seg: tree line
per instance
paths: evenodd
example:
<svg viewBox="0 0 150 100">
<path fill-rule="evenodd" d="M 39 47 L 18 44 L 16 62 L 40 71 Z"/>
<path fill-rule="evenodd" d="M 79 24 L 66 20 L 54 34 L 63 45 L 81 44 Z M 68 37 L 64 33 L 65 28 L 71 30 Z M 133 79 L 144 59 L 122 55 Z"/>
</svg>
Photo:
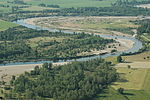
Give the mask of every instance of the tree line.
<svg viewBox="0 0 150 100">
<path fill-rule="evenodd" d="M 52 9 L 47 9 L 39 11 L 25 11 L 17 9 L 20 7 L 17 7 L 13 6 L 12 8 L 12 12 L 10 13 L 1 13 L 0 15 L 1 19 L 12 21 L 19 19 L 35 17 L 39 17 L 54 16 L 141 16 L 141 15 L 145 16 L 149 16 L 150 14 L 150 10 L 148 8 L 144 8 L 136 7 L 128 5 L 123 6 L 121 5 L 115 4 L 115 6 L 107 7 L 83 7 L 73 8 L 75 7 L 69 8 Z"/>
</svg>

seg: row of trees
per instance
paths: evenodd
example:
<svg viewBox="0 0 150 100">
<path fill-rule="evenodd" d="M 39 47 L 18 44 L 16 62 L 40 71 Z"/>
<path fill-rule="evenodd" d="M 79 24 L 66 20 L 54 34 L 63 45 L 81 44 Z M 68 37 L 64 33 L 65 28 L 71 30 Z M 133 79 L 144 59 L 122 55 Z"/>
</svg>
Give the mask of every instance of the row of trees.
<svg viewBox="0 0 150 100">
<path fill-rule="evenodd" d="M 5 95 L 7 99 L 19 98 L 26 99 L 48 98 L 52 98 L 55 100 L 89 100 L 89 99 L 94 97 L 98 93 L 102 93 L 104 89 L 118 78 L 118 75 L 113 67 L 111 67 L 109 63 L 101 59 L 96 59 L 94 60 L 82 62 L 74 62 L 70 64 L 60 66 L 52 68 L 52 64 L 45 63 L 42 67 L 36 66 L 34 70 L 30 72 L 26 72 L 25 74 L 21 75 L 16 79 L 13 78 L 12 82 L 11 82 L 13 87 L 10 93 L 9 93 Z"/>
<path fill-rule="evenodd" d="M 28 11 L 20 10 L 16 9 L 20 7 L 12 7 L 12 13 L 8 13 L 8 14 L 1 13 L 0 16 L 2 19 L 9 20 L 15 20 L 24 18 L 37 17 L 54 16 L 140 16 L 138 15 L 149 16 L 150 14 L 150 10 L 147 8 L 140 8 L 131 6 L 127 6 L 115 5 L 117 6 L 105 7 L 89 7 L 73 8 L 74 7 L 70 8 L 53 9 L 47 9 L 40 11 Z M 50 6 L 52 6 L 51 4 Z"/>
<path fill-rule="evenodd" d="M 60 8 L 60 6 L 58 5 L 49 5 L 42 3 L 40 4 L 39 5 L 39 6 L 44 7 L 49 7 L 56 8 Z"/>
<path fill-rule="evenodd" d="M 129 6 L 130 7 L 122 6 L 114 6 L 112 7 L 93 7 L 77 8 L 67 8 L 61 9 L 59 13 L 57 14 L 60 15 L 74 15 L 89 16 L 105 16 L 103 15 L 107 16 L 105 15 L 110 16 L 131 16 L 146 15 L 150 15 L 150 10 L 149 10 L 146 8 L 140 8 Z"/>
<path fill-rule="evenodd" d="M 145 0 L 139 1 L 135 0 L 129 1 L 131 0 L 117 0 L 116 2 L 111 5 L 114 6 L 135 6 L 141 4 L 149 4 L 150 2 L 149 0 Z"/>
</svg>

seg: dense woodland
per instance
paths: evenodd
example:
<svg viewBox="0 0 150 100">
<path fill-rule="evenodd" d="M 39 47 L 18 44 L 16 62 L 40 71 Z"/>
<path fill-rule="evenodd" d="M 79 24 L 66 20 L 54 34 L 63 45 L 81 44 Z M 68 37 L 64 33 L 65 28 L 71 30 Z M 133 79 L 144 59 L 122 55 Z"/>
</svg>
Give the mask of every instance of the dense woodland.
<svg viewBox="0 0 150 100">
<path fill-rule="evenodd" d="M 82 33 L 78 34 L 77 33 L 71 34 L 67 34 L 60 31 L 61 32 L 51 32 L 40 30 L 40 31 L 23 27 L 24 26 L 16 26 L 18 27 L 7 29 L 9 30 L 1 31 L 0 34 L 0 50 L 1 48 L 0 55 L 1 63 L 4 61 L 20 61 L 37 60 L 46 59 L 53 60 L 64 59 L 68 59 L 77 58 L 83 56 L 78 56 L 79 53 L 86 52 L 90 52 L 90 50 L 101 50 L 105 48 L 108 43 L 111 43 L 115 41 L 111 39 L 104 39 L 98 36 L 91 35 Z M 29 40 L 31 40 L 39 37 L 48 37 L 51 39 L 48 41 L 40 41 L 33 45 L 30 45 L 33 43 Z M 56 38 L 54 39 L 50 40 L 52 39 L 50 38 Z"/>
<path fill-rule="evenodd" d="M 9 88 L 10 93 L 5 94 L 6 99 L 20 98 L 29 99 L 42 100 L 42 98 L 54 98 L 54 100 L 91 100 L 96 94 L 104 92 L 103 91 L 103 90 L 118 78 L 118 74 L 117 74 L 115 69 L 107 62 L 101 59 L 96 59 L 94 60 L 82 62 L 74 62 L 70 64 L 64 65 L 59 66 L 52 68 L 52 64 L 45 63 L 42 67 L 36 66 L 34 70 L 30 72 L 26 72 L 18 77 L 18 78 L 13 77 L 11 83 L 13 88 Z"/>
</svg>

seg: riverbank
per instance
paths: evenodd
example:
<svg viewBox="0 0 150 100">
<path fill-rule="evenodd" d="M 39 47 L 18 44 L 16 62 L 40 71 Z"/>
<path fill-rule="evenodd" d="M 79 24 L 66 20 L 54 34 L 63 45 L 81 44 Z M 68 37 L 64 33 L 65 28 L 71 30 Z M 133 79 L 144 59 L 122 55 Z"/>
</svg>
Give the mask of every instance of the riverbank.
<svg viewBox="0 0 150 100">
<path fill-rule="evenodd" d="M 101 56 L 99 55 L 92 57 L 83 58 L 75 59 L 78 61 L 84 61 L 90 59 L 100 58 L 104 58 L 112 56 L 117 56 L 124 52 L 137 52 L 141 47 L 142 49 L 142 43 L 138 40 L 131 36 L 124 36 L 124 34 L 119 33 L 115 33 L 118 35 L 110 35 L 106 34 L 108 35 L 97 33 L 95 33 L 95 34 L 100 36 L 104 38 L 115 39 L 119 44 L 120 42 L 120 46 L 118 46 L 117 50 L 119 51 L 117 52 L 113 55 L 110 53 L 108 53 L 104 55 Z M 41 64 L 37 64 L 36 62 L 32 64 L 28 63 L 23 64 L 19 65 L 13 65 L 13 64 L 2 66 L 0 68 L 0 72 L 1 80 L 4 79 L 7 81 L 9 81 L 10 80 L 12 75 L 18 75 L 24 73 L 26 71 L 31 71 L 36 65 L 40 66 L 43 65 L 39 62 L 37 62 Z M 27 24 L 26 21 L 20 21 L 19 23 L 19 21 L 15 23 L 25 26 L 29 28 L 37 29 L 37 27 L 40 27 L 35 25 L 30 23 L 31 24 Z M 56 62 L 58 63 L 54 63 L 54 65 L 66 64 L 69 62 L 61 62 L 63 63 Z M 101 52 L 95 51 L 94 52 L 95 54 L 99 54 Z M 44 29 L 42 28 L 41 28 L 39 29 Z M 51 30 L 49 29 L 48 29 L 49 31 Z M 110 52 L 110 50 L 108 51 Z"/>
<path fill-rule="evenodd" d="M 9 82 L 11 79 L 12 75 L 15 75 L 16 76 L 21 74 L 25 72 L 28 72 L 34 69 L 35 65 L 36 66 L 42 67 L 42 64 L 26 64 L 22 65 L 12 65 L 0 66 L 0 81 L 2 81 L 2 80 L 6 82 Z M 53 63 L 53 66 L 64 65 L 64 64 L 68 64 L 70 62 L 56 62 L 58 63 Z"/>
<path fill-rule="evenodd" d="M 91 16 L 93 17 L 43 17 L 33 18 L 25 19 L 24 22 L 25 23 L 29 25 L 38 26 L 43 28 L 60 29 L 64 30 L 68 30 L 72 32 L 74 31 L 77 32 L 82 32 L 82 31 L 89 33 L 92 31 L 93 34 L 98 34 L 98 35 L 103 34 L 105 33 L 97 32 L 95 31 L 100 31 L 104 29 L 102 28 L 99 29 L 101 30 L 95 30 L 96 27 L 90 28 L 87 29 L 88 26 L 87 25 L 85 29 L 85 27 L 81 25 L 78 21 L 83 21 L 83 20 L 88 21 L 94 20 L 95 21 L 91 21 L 95 24 L 100 21 L 107 20 L 112 21 L 112 19 L 119 20 L 117 21 L 124 20 L 122 21 L 131 19 L 133 20 L 138 19 L 138 17 L 120 16 L 122 17 L 118 16 L 119 17 L 113 16 L 99 17 L 95 17 Z M 109 44 L 109 46 L 115 45 L 115 48 L 105 48 L 104 50 L 93 50 L 90 52 L 85 52 L 78 54 L 79 56 L 88 55 L 96 55 L 110 53 L 114 49 L 117 51 L 121 52 L 126 51 L 132 48 L 135 42 L 131 40 L 115 38 L 113 39 L 119 43 Z M 122 32 L 114 31 L 109 31 L 112 35 L 128 37 L 132 37 L 132 35 L 123 33 Z M 107 39 L 112 39 L 111 37 L 107 37 Z M 129 25 L 126 26 L 135 26 L 131 24 Z M 78 25 L 81 26 L 79 29 Z M 98 26 L 101 27 L 103 26 Z M 85 22 L 81 22 L 83 23 Z M 86 29 L 86 31 L 84 30 Z"/>
<path fill-rule="evenodd" d="M 24 22 L 30 25 L 34 25 L 46 28 L 48 28 L 60 30 L 68 30 L 74 32 L 83 32 L 92 33 L 109 34 L 116 35 L 127 36 L 131 36 L 133 35 L 122 33 L 120 32 L 107 30 L 107 28 L 113 28 L 111 29 L 122 28 L 126 28 L 130 27 L 135 28 L 138 26 L 130 22 L 130 20 L 138 20 L 139 18 L 140 17 L 124 16 L 106 16 L 104 17 L 100 16 L 82 17 L 76 17 L 78 16 L 72 17 L 66 17 L 58 16 L 60 17 L 53 16 L 55 17 L 43 17 L 33 18 L 25 19 Z"/>
</svg>

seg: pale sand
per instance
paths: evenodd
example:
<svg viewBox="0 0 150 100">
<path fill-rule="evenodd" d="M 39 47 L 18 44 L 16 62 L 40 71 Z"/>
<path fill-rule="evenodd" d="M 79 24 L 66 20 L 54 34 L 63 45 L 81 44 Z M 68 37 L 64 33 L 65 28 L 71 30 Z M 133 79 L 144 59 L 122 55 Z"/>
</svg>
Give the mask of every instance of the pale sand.
<svg viewBox="0 0 150 100">
<path fill-rule="evenodd" d="M 131 49 L 133 47 L 134 43 L 132 40 L 121 39 L 117 39 L 115 40 L 119 43 L 112 43 L 108 45 L 111 46 L 113 45 L 117 48 L 107 48 L 103 50 L 92 50 L 89 52 L 83 52 L 78 54 L 78 56 L 85 55 L 98 55 L 107 53 L 111 53 L 111 51 L 115 49 L 115 50 L 120 51 L 125 51 Z M 119 45 L 120 43 L 120 47 Z"/>
<path fill-rule="evenodd" d="M 12 75 L 16 75 L 16 76 L 21 74 L 25 72 L 26 70 L 28 72 L 34 69 L 35 66 L 37 66 L 41 67 L 43 65 L 41 64 L 26 64 L 24 65 L 14 65 L 0 66 L 0 81 L 4 80 L 5 81 L 7 82 L 10 81 Z M 61 63 L 53 63 L 54 66 L 62 65 L 70 63 L 68 62 L 63 62 Z"/>
</svg>

